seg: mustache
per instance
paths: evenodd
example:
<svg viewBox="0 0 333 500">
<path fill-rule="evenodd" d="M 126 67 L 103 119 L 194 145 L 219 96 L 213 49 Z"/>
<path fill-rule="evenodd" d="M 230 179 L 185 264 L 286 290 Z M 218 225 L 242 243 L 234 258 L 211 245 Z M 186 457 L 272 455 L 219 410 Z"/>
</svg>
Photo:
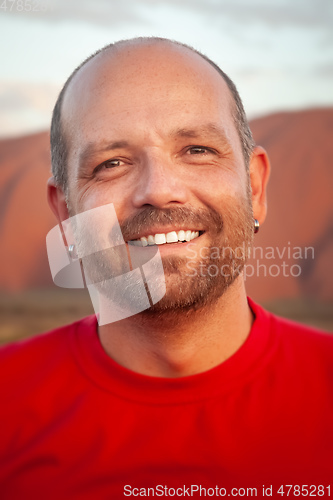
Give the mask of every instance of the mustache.
<svg viewBox="0 0 333 500">
<path fill-rule="evenodd" d="M 196 209 L 184 206 L 185 207 L 173 207 L 162 209 L 157 209 L 153 207 L 147 207 L 140 212 L 126 219 L 119 224 L 125 241 L 129 240 L 138 234 L 147 233 L 152 226 L 156 226 L 163 227 L 171 224 L 184 227 L 189 226 L 196 227 L 206 231 L 207 230 L 218 233 L 223 230 L 223 219 L 221 215 L 213 209 L 204 209 L 200 208 Z"/>
</svg>

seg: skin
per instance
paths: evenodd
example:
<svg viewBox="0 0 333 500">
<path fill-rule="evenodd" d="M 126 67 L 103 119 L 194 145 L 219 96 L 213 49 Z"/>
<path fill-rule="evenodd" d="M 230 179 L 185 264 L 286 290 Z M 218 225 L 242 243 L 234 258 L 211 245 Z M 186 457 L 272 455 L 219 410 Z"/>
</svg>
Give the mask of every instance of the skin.
<svg viewBox="0 0 333 500">
<path fill-rule="evenodd" d="M 68 173 L 69 183 L 69 210 L 64 192 L 51 177 L 48 184 L 48 197 L 50 206 L 60 221 L 68 218 L 70 210 L 71 215 L 108 203 L 113 203 L 120 222 L 139 214 L 149 206 L 159 210 L 169 208 L 190 207 L 194 210 L 213 210 L 222 215 L 247 199 L 248 183 L 250 179 L 253 216 L 262 224 L 266 215 L 266 186 L 269 174 L 269 164 L 265 151 L 260 147 L 255 147 L 247 174 L 240 142 L 232 115 L 232 96 L 221 76 L 204 60 L 187 49 L 169 44 L 130 44 L 115 52 L 99 55 L 84 66 L 74 78 L 68 89 L 63 106 L 63 124 L 69 146 Z M 162 314 L 139 314 L 111 324 L 100 326 L 98 331 L 101 344 L 108 355 L 121 365 L 141 374 L 164 377 L 179 377 L 203 372 L 225 361 L 239 349 L 250 333 L 253 317 L 247 301 L 243 275 L 241 273 L 217 301 L 195 311 L 172 310 Z M 174 259 L 186 259 L 190 251 L 187 244 L 175 245 L 159 246 L 163 262 L 170 262 Z M 197 252 L 213 243 L 211 231 L 203 226 L 204 234 L 192 242 L 191 249 Z M 179 276 L 166 270 L 167 294 L 177 294 Z M 155 226 L 147 228 L 146 234 L 162 233 L 183 228 L 178 226 Z M 132 234 L 129 240 L 144 235 Z M 96 168 L 108 160 L 113 160 L 106 165 Z"/>
</svg>

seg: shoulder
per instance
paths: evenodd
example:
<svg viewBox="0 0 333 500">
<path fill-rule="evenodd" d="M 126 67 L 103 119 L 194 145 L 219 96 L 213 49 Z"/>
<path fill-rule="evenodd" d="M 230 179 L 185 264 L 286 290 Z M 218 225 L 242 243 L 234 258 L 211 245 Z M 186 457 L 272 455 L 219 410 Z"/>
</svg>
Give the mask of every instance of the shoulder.
<svg viewBox="0 0 333 500">
<path fill-rule="evenodd" d="M 20 378 L 29 377 L 37 368 L 40 375 L 45 371 L 46 372 L 56 365 L 64 361 L 70 354 L 70 335 L 79 329 L 83 330 L 91 325 L 94 319 L 93 315 L 75 322 L 32 337 L 5 345 L 0 347 L 0 372 L 2 379 L 13 380 L 20 376 Z"/>
<path fill-rule="evenodd" d="M 281 366 L 289 367 L 294 374 L 298 368 L 304 373 L 306 371 L 311 377 L 311 373 L 325 373 L 332 381 L 333 377 L 333 334 L 313 327 L 307 326 L 291 320 L 283 318 L 271 313 L 249 300 L 249 304 L 262 328 L 265 328 L 271 340 L 272 350 L 274 353 L 273 359 Z"/>
<path fill-rule="evenodd" d="M 86 391 L 85 379 L 77 365 L 73 349 L 72 338 L 76 335 L 84 335 L 90 331 L 95 322 L 94 316 L 76 322 L 30 338 L 4 346 L 0 350 L 0 377 L 2 382 L 0 386 L 1 415 L 3 424 L 0 429 L 1 454 L 6 457 L 13 456 L 13 449 L 17 446 L 18 453 L 32 442 L 36 443 L 54 423 L 60 422 L 63 415 L 70 411 L 74 401 Z"/>
<path fill-rule="evenodd" d="M 272 315 L 272 320 L 276 331 L 280 341 L 280 349 L 292 360 L 298 360 L 298 364 L 306 365 L 309 371 L 314 370 L 318 372 L 325 372 L 332 381 L 333 375 L 333 334 L 292 321 Z"/>
<path fill-rule="evenodd" d="M 248 298 L 249 304 L 257 320 L 263 328 L 269 329 L 273 333 L 282 337 L 284 340 L 292 342 L 299 342 L 300 341 L 312 344 L 324 345 L 333 347 L 333 333 L 321 330 L 317 328 L 302 324 L 292 320 L 287 319 L 271 313 Z"/>
<path fill-rule="evenodd" d="M 333 334 L 325 331 L 284 318 L 271 314 L 273 328 L 275 329 L 278 335 L 280 335 L 285 342 L 301 344 L 305 347 L 323 349 L 327 349 L 333 355 Z"/>
</svg>

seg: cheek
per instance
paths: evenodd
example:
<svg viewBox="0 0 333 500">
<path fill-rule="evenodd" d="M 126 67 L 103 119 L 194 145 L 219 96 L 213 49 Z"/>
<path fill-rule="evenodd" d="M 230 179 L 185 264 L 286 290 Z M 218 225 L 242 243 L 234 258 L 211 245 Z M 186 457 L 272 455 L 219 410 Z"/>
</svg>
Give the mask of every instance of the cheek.
<svg viewBox="0 0 333 500">
<path fill-rule="evenodd" d="M 119 222 L 120 222 L 130 214 L 131 208 L 131 201 L 132 193 L 130 187 L 116 185 L 112 185 L 111 182 L 99 182 L 93 181 L 93 183 L 83 188 L 78 192 L 76 202 L 77 213 L 83 212 L 107 205 L 112 204 Z"/>
<path fill-rule="evenodd" d="M 216 210 L 221 209 L 226 205 L 232 205 L 235 201 L 242 200 L 248 197 L 248 179 L 245 171 L 241 173 L 240 170 L 232 167 L 228 169 L 224 168 L 212 170 L 211 171 L 207 170 L 193 186 L 193 192 L 200 201 L 211 206 Z"/>
</svg>

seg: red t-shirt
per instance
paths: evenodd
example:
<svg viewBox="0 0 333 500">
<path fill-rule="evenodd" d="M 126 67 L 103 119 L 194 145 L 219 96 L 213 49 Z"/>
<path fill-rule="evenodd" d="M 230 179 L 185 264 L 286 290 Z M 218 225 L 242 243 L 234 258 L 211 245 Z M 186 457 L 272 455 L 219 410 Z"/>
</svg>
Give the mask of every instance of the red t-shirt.
<svg viewBox="0 0 333 500">
<path fill-rule="evenodd" d="M 268 497 L 273 484 L 271 498 L 287 498 L 288 487 L 284 487 L 284 496 L 276 491 L 283 485 L 293 485 L 288 496 L 333 496 L 333 336 L 275 317 L 250 301 L 255 318 L 249 337 L 239 350 L 225 362 L 207 372 L 182 378 L 158 378 L 141 375 L 120 366 L 105 353 L 98 339 L 96 318 L 90 317 L 40 336 L 4 347 L 0 355 L 1 384 L 0 467 L 0 496 L 1 500 L 106 499 L 173 496 L 180 497 L 263 496 L 263 486 Z M 257 495 L 252 492 L 246 488 L 257 488 Z"/>
</svg>

